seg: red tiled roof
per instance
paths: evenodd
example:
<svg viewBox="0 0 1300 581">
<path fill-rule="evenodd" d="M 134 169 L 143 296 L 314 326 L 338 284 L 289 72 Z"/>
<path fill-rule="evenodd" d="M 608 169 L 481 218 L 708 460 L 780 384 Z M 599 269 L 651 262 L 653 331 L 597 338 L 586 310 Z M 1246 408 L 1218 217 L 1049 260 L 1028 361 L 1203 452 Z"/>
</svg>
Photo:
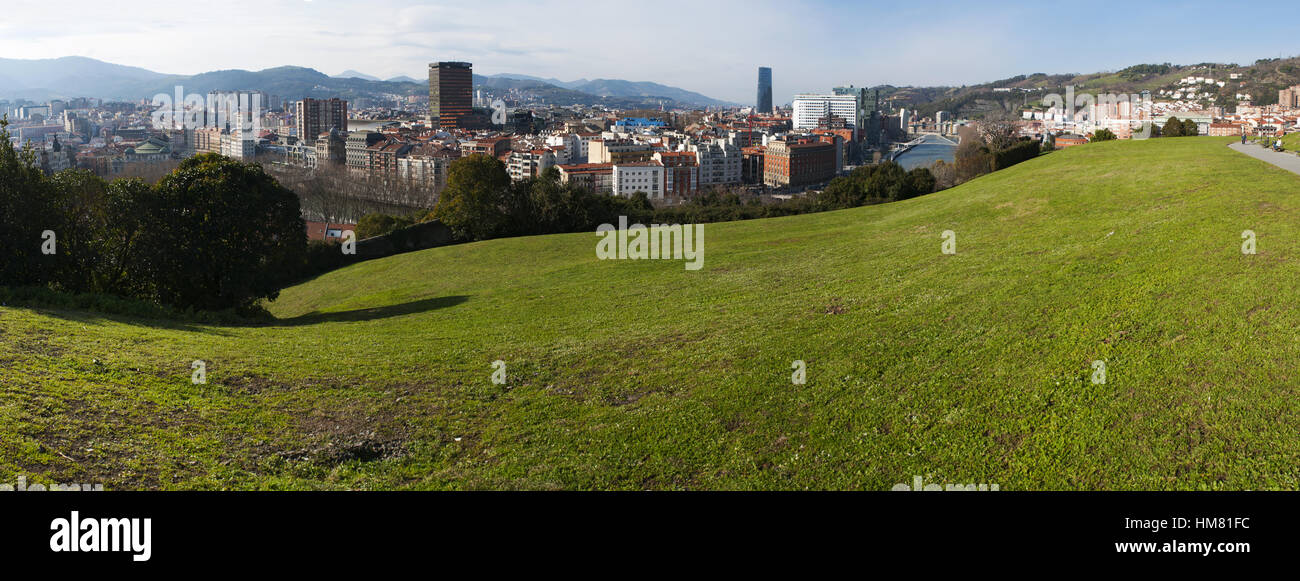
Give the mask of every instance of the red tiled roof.
<svg viewBox="0 0 1300 581">
<path fill-rule="evenodd" d="M 325 234 L 329 230 L 351 230 L 355 231 L 357 225 L 345 223 L 325 223 L 306 221 L 306 231 L 308 240 L 326 240 Z"/>
</svg>

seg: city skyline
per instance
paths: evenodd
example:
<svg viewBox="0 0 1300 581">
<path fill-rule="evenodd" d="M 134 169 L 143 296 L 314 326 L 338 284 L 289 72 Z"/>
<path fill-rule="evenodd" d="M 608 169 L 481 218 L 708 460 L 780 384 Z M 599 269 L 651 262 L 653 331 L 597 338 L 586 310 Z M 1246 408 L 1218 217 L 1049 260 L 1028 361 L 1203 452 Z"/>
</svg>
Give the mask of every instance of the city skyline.
<svg viewBox="0 0 1300 581">
<path fill-rule="evenodd" d="M 1269 19 L 1214 19 L 1214 34 L 1194 34 L 1220 6 L 1209 2 L 1126 4 L 1104 1 L 1070 13 L 1082 18 L 1115 8 L 1123 23 L 1078 32 L 1057 25 L 1061 8 L 999 10 L 944 1 L 924 7 L 868 6 L 835 1 L 678 3 L 663 7 L 570 1 L 550 4 L 545 9 L 512 0 L 482 6 L 443 2 L 404 3 L 382 0 L 367 5 L 364 20 L 349 5 L 333 0 L 256 2 L 235 0 L 222 13 L 249 16 L 236 19 L 240 32 L 260 39 L 255 43 L 229 43 L 231 19 L 213 19 L 208 9 L 150 1 L 132 4 L 130 12 L 101 2 L 69 2 L 68 10 L 81 18 L 51 13 L 45 3 L 19 0 L 6 8 L 11 17 L 0 23 L 0 53 L 10 58 L 36 59 L 76 55 L 177 75 L 228 69 L 256 70 L 286 65 L 310 67 L 332 75 L 351 69 L 385 79 L 403 75 L 421 79 L 429 61 L 472 61 L 480 74 L 514 73 L 566 80 L 601 78 L 656 82 L 747 105 L 754 104 L 754 71 L 759 65 L 773 68 L 773 104 L 788 104 L 797 92 L 826 91 L 836 85 L 964 85 L 1031 73 L 1092 73 L 1143 63 L 1252 62 L 1256 59 L 1292 55 L 1286 38 L 1271 31 L 1270 23 L 1300 19 L 1300 7 L 1280 4 L 1267 8 Z M 653 20 L 662 9 L 691 12 L 698 20 L 726 21 L 768 42 L 738 43 L 734 36 L 675 31 L 647 46 L 612 33 L 610 26 Z M 222 50 L 158 51 L 157 46 L 222 46 Z M 1052 50 L 1073 36 L 1078 36 L 1078 50 Z M 693 48 L 688 64 L 674 57 L 682 45 Z M 365 21 L 350 31 L 337 31 L 338 22 Z M 848 42 L 849 49 L 827 50 L 827 42 Z M 589 11 L 602 16 L 594 21 L 571 17 Z M 1043 39 L 1041 43 L 1008 42 L 1016 37 Z M 527 9 L 528 19 L 500 18 Z M 1132 35 L 1133 27 L 1145 25 L 1144 35 Z"/>
</svg>

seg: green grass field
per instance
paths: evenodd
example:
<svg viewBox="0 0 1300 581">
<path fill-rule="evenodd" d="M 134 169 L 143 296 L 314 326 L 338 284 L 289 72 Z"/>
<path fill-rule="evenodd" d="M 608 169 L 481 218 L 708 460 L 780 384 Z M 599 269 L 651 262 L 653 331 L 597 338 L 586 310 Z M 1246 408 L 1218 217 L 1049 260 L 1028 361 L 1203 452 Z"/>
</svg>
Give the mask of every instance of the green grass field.
<svg viewBox="0 0 1300 581">
<path fill-rule="evenodd" d="M 1300 133 L 1292 133 L 1285 135 L 1282 139 L 1284 150 L 1293 152 L 1300 151 Z"/>
<path fill-rule="evenodd" d="M 22 474 L 34 482 L 100 482 L 110 489 L 886 489 L 920 475 L 928 482 L 997 483 L 1003 489 L 1296 489 L 1300 484 L 1300 177 L 1227 149 L 1228 137 L 1105 142 L 1059 151 L 947 191 L 899 203 L 788 218 L 706 225 L 704 270 L 688 272 L 680 261 L 597 261 L 592 233 L 499 240 L 423 251 L 355 265 L 287 290 L 269 307 L 281 321 L 273 326 L 216 326 L 103 316 L 86 312 L 0 307 L 0 483 Z M 807 361 L 807 384 L 791 385 L 793 360 Z M 208 384 L 190 382 L 193 360 L 206 361 Z M 1258 254 L 1242 254 L 1243 230 L 1256 232 Z M 957 234 L 957 254 L 940 253 L 945 229 Z M 507 363 L 507 385 L 490 381 L 497 358 Z M 1106 362 L 1106 383 L 1091 382 L 1095 360 Z"/>
</svg>

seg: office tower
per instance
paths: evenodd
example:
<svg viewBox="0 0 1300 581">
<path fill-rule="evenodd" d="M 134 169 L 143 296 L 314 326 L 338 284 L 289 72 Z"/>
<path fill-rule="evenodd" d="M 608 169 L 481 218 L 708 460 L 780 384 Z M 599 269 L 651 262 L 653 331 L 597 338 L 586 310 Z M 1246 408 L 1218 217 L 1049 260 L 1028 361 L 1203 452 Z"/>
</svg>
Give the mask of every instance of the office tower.
<svg viewBox="0 0 1300 581">
<path fill-rule="evenodd" d="M 344 132 L 348 131 L 348 123 L 347 114 L 348 102 L 344 100 L 333 98 L 325 100 L 320 99 L 304 98 L 296 104 L 295 117 L 298 138 L 309 143 L 315 143 L 317 137 L 334 129 Z"/>
<path fill-rule="evenodd" d="M 438 62 L 429 64 L 429 99 L 430 121 L 445 129 L 462 128 L 472 112 L 473 94 L 473 78 L 471 62 Z"/>
<path fill-rule="evenodd" d="M 808 130 L 817 128 L 821 123 L 823 118 L 832 117 L 840 117 L 848 126 L 857 129 L 859 121 L 858 111 L 859 107 L 858 96 L 851 94 L 847 95 L 801 94 L 795 97 L 793 103 L 793 128 L 797 130 Z"/>
<path fill-rule="evenodd" d="M 850 85 L 833 88 L 832 93 L 836 95 L 851 96 L 856 99 L 856 119 L 848 119 L 857 129 L 862 130 L 866 129 L 870 117 L 868 88 L 857 88 Z"/>
<path fill-rule="evenodd" d="M 767 67 L 759 67 L 758 72 L 758 82 L 756 106 L 757 113 L 771 113 L 773 108 L 772 105 L 772 85 L 771 68 Z"/>
</svg>

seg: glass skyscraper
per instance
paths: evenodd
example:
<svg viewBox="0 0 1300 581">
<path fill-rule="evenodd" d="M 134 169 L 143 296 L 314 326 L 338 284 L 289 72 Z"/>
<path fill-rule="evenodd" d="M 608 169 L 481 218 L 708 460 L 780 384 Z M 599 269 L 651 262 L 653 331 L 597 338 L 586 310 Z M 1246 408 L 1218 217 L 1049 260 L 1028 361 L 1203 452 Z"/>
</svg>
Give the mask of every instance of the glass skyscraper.
<svg viewBox="0 0 1300 581">
<path fill-rule="evenodd" d="M 757 113 L 771 113 L 773 108 L 772 101 L 772 85 L 771 68 L 767 67 L 759 67 L 758 72 L 758 80 L 756 106 Z"/>
</svg>

